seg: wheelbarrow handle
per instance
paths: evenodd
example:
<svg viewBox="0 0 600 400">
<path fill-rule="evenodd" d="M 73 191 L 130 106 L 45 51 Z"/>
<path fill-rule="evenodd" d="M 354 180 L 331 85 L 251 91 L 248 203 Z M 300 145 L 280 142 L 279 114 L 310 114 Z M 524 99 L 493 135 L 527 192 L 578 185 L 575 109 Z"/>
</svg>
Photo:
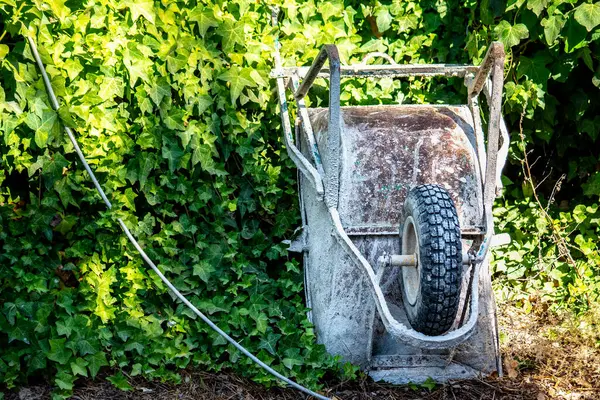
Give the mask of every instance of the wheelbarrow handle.
<svg viewBox="0 0 600 400">
<path fill-rule="evenodd" d="M 493 71 L 493 67 L 498 64 L 504 65 L 505 51 L 502 43 L 496 41 L 491 44 L 482 62 L 479 66 L 472 84 L 469 89 L 469 96 L 475 96 L 479 95 L 487 81 L 488 77 Z"/>
<path fill-rule="evenodd" d="M 328 207 L 337 208 L 339 199 L 339 182 L 341 134 L 340 98 L 341 74 L 339 53 L 337 47 L 332 44 L 323 46 L 303 80 L 294 95 L 296 101 L 301 101 L 306 95 L 321 71 L 326 61 L 329 60 L 329 79 L 330 83 L 329 94 L 327 150 L 328 156 L 323 159 L 323 164 L 325 175 L 324 189 L 325 193 L 325 202 Z"/>
</svg>

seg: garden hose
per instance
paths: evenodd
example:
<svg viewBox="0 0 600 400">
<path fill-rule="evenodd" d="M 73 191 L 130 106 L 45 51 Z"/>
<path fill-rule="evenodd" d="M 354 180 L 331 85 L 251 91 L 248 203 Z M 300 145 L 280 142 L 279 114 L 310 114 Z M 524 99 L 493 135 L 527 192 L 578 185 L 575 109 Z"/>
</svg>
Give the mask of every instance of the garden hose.
<svg viewBox="0 0 600 400">
<path fill-rule="evenodd" d="M 315 392 L 293 381 L 274 370 L 251 353 L 239 343 L 222 330 L 197 308 L 168 280 L 144 251 L 120 217 L 117 221 L 125 233 L 128 239 L 133 245 L 146 263 L 150 266 L 159 277 L 176 296 L 211 328 L 259 366 L 270 374 L 289 385 L 320 400 L 332 400 Z M 67 125 L 63 127 L 76 151 L 78 156 L 93 182 L 97 191 L 106 205 L 108 209 L 113 208 L 111 204 L 86 160 L 82 152 L 72 131 Z M 42 75 L 46 89 L 50 98 L 53 109 L 58 112 L 59 104 L 50 82 L 43 63 L 40 57 L 34 40 L 28 35 L 28 40 L 34 57 Z"/>
</svg>

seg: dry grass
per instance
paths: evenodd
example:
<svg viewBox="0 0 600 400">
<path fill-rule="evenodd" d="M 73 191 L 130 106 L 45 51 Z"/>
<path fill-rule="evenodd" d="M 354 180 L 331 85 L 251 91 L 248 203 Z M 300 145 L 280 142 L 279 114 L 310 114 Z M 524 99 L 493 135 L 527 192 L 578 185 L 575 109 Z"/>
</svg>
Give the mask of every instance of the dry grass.
<svg viewBox="0 0 600 400">
<path fill-rule="evenodd" d="M 426 400 L 499 400 L 600 399 L 600 349 L 593 347 L 600 334 L 592 324 L 575 326 L 572 320 L 541 312 L 528 314 L 510 305 L 499 306 L 499 316 L 502 334 L 502 348 L 504 356 L 505 376 L 501 378 L 491 377 L 481 380 L 460 381 L 438 386 L 435 390 L 415 389 L 379 384 L 368 380 L 345 383 L 332 383 L 322 394 L 342 400 L 365 400 L 370 399 L 393 400 L 421 399 Z M 100 379 L 84 382 L 76 388 L 73 399 L 80 400 L 104 399 L 145 400 L 171 399 L 176 400 L 286 400 L 306 398 L 295 390 L 276 388 L 268 389 L 230 373 L 213 374 L 201 372 L 183 372 L 183 384 L 175 386 L 135 379 L 130 382 L 135 389 L 128 392 L 119 391 L 109 383 Z M 50 387 L 33 386 L 7 396 L 7 400 L 31 400 L 50 398 Z M 594 320 L 595 315 L 590 315 L 590 321 Z"/>
<path fill-rule="evenodd" d="M 505 305 L 499 307 L 499 320 L 502 334 L 501 344 L 503 352 L 505 371 L 507 377 L 521 380 L 526 383 L 535 383 L 546 396 L 542 398 L 575 400 L 584 399 L 600 399 L 600 350 L 598 343 L 600 332 L 593 322 L 598 320 L 599 314 L 596 310 L 576 321 L 568 315 L 560 316 L 548 312 L 541 306 L 536 308 L 532 313 L 528 314 L 513 306 Z"/>
</svg>

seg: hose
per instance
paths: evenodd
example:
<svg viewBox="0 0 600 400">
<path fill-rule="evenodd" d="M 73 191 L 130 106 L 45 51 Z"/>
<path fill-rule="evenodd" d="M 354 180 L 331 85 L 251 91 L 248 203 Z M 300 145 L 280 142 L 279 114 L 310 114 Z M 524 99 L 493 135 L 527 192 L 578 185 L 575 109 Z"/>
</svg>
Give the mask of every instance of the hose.
<svg viewBox="0 0 600 400">
<path fill-rule="evenodd" d="M 175 295 L 179 299 L 211 328 L 259 366 L 270 374 L 289 385 L 299 390 L 320 400 L 332 400 L 315 392 L 293 381 L 274 370 L 251 353 L 239 343 L 222 330 L 200 311 L 168 280 L 144 251 L 120 217 L 117 221 L 130 241 L 139 253 L 143 259 Z M 76 151 L 78 156 L 92 180 L 97 191 L 106 205 L 108 209 L 113 208 L 111 204 L 86 160 L 77 142 L 72 130 L 68 127 L 64 125 L 64 129 L 68 136 Z M 59 104 L 45 69 L 45 67 L 39 55 L 37 47 L 32 37 L 28 36 L 27 38 L 34 57 L 41 73 L 54 110 L 58 112 Z"/>
</svg>

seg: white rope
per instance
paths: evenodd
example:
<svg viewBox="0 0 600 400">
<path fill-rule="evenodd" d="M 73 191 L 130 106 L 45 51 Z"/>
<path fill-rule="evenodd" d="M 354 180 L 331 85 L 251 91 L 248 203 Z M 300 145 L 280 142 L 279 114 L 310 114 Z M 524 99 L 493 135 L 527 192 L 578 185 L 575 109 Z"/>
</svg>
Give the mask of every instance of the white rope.
<svg viewBox="0 0 600 400">
<path fill-rule="evenodd" d="M 119 218 L 118 222 L 129 240 L 137 250 L 146 263 L 150 266 L 159 277 L 176 296 L 211 328 L 224 338 L 241 352 L 266 371 L 277 378 L 295 388 L 320 400 L 332 400 L 315 392 L 293 381 L 274 370 L 251 353 L 239 343 L 222 330 L 200 311 L 168 280 L 144 251 L 128 229 L 123 220 Z M 63 126 L 87 172 L 90 176 L 96 188 L 106 205 L 108 209 L 113 208 L 111 204 L 86 160 L 71 130 L 68 126 Z M 35 43 L 31 37 L 27 37 L 33 54 L 41 73 L 54 110 L 58 111 L 59 104 L 54 92 L 42 61 L 40 57 Z"/>
</svg>

